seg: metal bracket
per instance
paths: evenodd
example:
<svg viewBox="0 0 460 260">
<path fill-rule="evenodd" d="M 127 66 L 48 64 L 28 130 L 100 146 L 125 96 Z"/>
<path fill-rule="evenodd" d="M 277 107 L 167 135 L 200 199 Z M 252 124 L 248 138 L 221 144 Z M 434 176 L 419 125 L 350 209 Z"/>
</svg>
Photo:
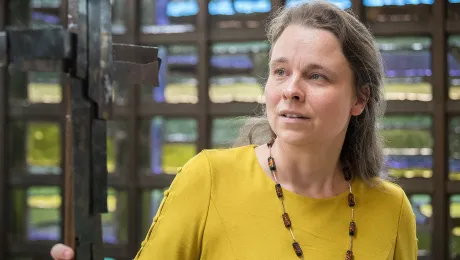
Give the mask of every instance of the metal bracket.
<svg viewBox="0 0 460 260">
<path fill-rule="evenodd" d="M 5 32 L 0 32 L 0 66 L 10 66 L 25 71 L 53 71 L 66 73 L 71 85 L 65 85 L 66 97 L 66 154 L 72 154 L 66 157 L 65 194 L 66 207 L 65 214 L 65 242 L 75 249 L 76 259 L 89 260 L 103 260 L 102 226 L 100 214 L 107 212 L 107 149 L 106 144 L 107 120 L 112 118 L 112 100 L 113 84 L 132 85 L 158 85 L 158 72 L 161 61 L 158 57 L 158 49 L 153 47 L 145 47 L 123 44 L 113 44 L 111 32 L 111 6 L 109 0 L 68 0 L 69 25 L 68 29 L 58 26 L 47 26 L 39 28 L 7 28 Z"/>
</svg>

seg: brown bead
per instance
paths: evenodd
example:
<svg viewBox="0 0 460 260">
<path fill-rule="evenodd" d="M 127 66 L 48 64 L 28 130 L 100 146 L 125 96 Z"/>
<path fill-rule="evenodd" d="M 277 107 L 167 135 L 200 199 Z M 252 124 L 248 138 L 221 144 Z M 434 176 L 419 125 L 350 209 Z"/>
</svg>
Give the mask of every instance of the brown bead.
<svg viewBox="0 0 460 260">
<path fill-rule="evenodd" d="M 284 213 L 282 216 L 283 217 L 283 221 L 286 227 L 291 227 L 291 223 L 288 213 Z"/>
<path fill-rule="evenodd" d="M 346 256 L 346 260 L 353 260 L 353 256 L 354 258 L 353 253 L 351 250 L 347 250 Z"/>
<path fill-rule="evenodd" d="M 275 184 L 276 193 L 279 198 L 283 197 L 283 192 L 280 184 Z"/>
<path fill-rule="evenodd" d="M 349 207 L 354 207 L 355 205 L 355 198 L 353 194 L 351 193 L 349 193 L 348 197 L 348 201 Z"/>
<path fill-rule="evenodd" d="M 270 156 L 268 159 L 268 163 L 269 169 L 273 171 L 276 170 L 276 166 L 275 163 L 274 158 Z"/>
<path fill-rule="evenodd" d="M 299 244 L 297 243 L 299 242 L 294 242 L 293 245 L 294 250 L 297 256 L 299 256 L 299 257 L 303 255 L 303 252 Z"/>
<path fill-rule="evenodd" d="M 351 221 L 353 222 L 350 222 L 349 231 L 349 235 L 353 237 L 354 235 L 355 237 L 356 231 L 356 226 L 355 222 Z"/>
<path fill-rule="evenodd" d="M 350 168 L 344 168 L 343 171 L 345 179 L 345 180 L 350 181 L 352 179 L 352 175 L 349 169 Z"/>
</svg>

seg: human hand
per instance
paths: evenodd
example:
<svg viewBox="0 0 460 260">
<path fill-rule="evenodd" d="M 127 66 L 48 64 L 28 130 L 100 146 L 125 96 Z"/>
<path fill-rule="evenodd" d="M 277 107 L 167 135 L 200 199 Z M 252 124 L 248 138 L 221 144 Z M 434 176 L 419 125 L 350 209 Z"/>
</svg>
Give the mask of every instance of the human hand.
<svg viewBox="0 0 460 260">
<path fill-rule="evenodd" d="M 74 255 L 74 252 L 72 248 L 63 244 L 58 243 L 60 244 L 55 244 L 52 248 L 50 252 L 51 255 L 54 260 L 69 260 L 73 259 Z"/>
</svg>

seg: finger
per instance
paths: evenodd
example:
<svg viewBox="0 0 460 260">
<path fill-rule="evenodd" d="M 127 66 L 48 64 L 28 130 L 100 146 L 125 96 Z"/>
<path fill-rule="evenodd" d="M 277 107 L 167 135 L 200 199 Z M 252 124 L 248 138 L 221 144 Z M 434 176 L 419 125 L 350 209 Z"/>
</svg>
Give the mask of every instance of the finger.
<svg viewBox="0 0 460 260">
<path fill-rule="evenodd" d="M 53 246 L 50 253 L 51 255 L 54 260 L 70 260 L 72 259 L 74 255 L 73 250 L 69 247 L 65 245 L 61 244 L 57 244 Z"/>
</svg>

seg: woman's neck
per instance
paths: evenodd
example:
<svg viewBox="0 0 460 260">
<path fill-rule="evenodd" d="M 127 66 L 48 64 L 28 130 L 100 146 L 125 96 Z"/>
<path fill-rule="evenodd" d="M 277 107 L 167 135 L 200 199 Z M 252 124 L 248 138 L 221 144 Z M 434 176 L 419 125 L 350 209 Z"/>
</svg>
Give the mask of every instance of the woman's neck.
<svg viewBox="0 0 460 260">
<path fill-rule="evenodd" d="M 271 149 L 271 154 L 275 160 L 277 168 L 276 173 L 278 181 L 287 189 L 305 196 L 314 197 L 332 197 L 346 190 L 348 186 L 344 179 L 339 159 L 342 145 L 340 142 L 328 144 L 328 145 L 323 144 L 319 147 L 305 146 L 296 146 L 284 143 L 280 140 L 276 140 Z"/>
</svg>

